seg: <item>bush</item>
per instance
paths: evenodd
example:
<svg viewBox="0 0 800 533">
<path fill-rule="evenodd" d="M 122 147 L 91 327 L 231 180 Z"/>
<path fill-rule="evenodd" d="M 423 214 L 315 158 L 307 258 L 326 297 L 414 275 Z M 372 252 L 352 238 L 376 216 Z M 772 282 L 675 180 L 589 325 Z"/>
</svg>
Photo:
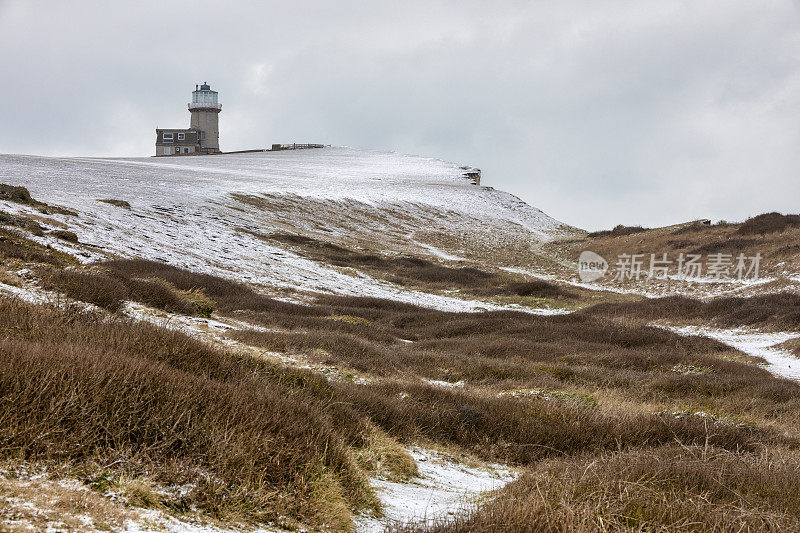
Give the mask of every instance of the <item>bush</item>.
<svg viewBox="0 0 800 533">
<path fill-rule="evenodd" d="M 575 293 L 564 289 L 558 285 L 542 280 L 537 280 L 533 281 L 514 283 L 508 286 L 507 290 L 511 293 L 521 296 L 532 296 L 542 298 L 572 298 L 577 297 Z"/>
<path fill-rule="evenodd" d="M 94 304 L 113 312 L 120 309 L 125 300 L 129 299 L 168 312 L 199 316 L 210 318 L 215 306 L 214 301 L 208 298 L 202 288 L 180 290 L 171 283 L 160 278 L 143 279 L 134 277 L 128 277 L 116 270 L 106 268 L 106 272 L 68 271 L 60 271 L 47 274 L 42 281 L 45 288 L 59 291 L 74 299 Z"/>
<path fill-rule="evenodd" d="M 129 296 L 129 291 L 126 285 L 111 277 L 99 273 L 67 270 L 56 270 L 45 275 L 42 282 L 45 289 L 59 291 L 74 299 L 93 304 L 113 312 L 118 311 Z"/>
<path fill-rule="evenodd" d="M 736 254 L 754 246 L 758 246 L 759 242 L 755 239 L 729 238 L 729 239 L 714 241 L 704 244 L 695 248 L 691 253 L 698 254 L 709 254 L 721 252 L 727 252 L 732 254 Z"/>
<path fill-rule="evenodd" d="M 214 302 L 206 296 L 204 290 L 201 288 L 197 288 L 186 291 L 181 291 L 182 297 L 192 306 L 194 313 L 201 317 L 210 318 L 214 310 L 215 306 Z"/>
<path fill-rule="evenodd" d="M 149 280 L 136 278 L 127 279 L 121 278 L 120 281 L 128 287 L 130 291 L 130 299 L 169 312 L 190 315 L 195 314 L 195 308 L 189 300 L 178 294 L 177 289 L 160 279 L 153 279 Z"/>
<path fill-rule="evenodd" d="M 119 207 L 127 209 L 131 208 L 129 202 L 123 200 L 113 199 L 99 199 L 98 201 Z"/>
<path fill-rule="evenodd" d="M 0 184 L 0 199 L 20 203 L 31 203 L 34 201 L 26 188 L 21 186 L 14 186 L 6 184 Z"/>
<path fill-rule="evenodd" d="M 49 234 L 58 238 L 64 240 L 74 243 L 78 243 L 78 236 L 74 232 L 60 229 L 56 229 L 49 232 Z"/>
<path fill-rule="evenodd" d="M 620 224 L 616 226 L 611 230 L 605 230 L 588 233 L 588 236 L 592 238 L 625 236 L 648 231 L 649 228 L 645 228 L 641 226 L 625 226 Z"/>
<path fill-rule="evenodd" d="M 200 274 L 159 262 L 140 259 L 120 259 L 97 264 L 121 278 L 128 279 L 135 277 L 142 278 L 156 278 L 169 283 L 180 291 L 188 291 L 202 294 L 184 295 L 200 306 L 199 312 L 209 313 L 216 307 L 226 312 L 238 310 L 267 311 L 276 311 L 291 314 L 315 314 L 314 310 L 307 306 L 301 306 L 278 301 L 260 294 L 245 285 L 208 274 Z M 203 296 L 216 303 L 209 310 L 208 301 L 204 301 Z"/>
<path fill-rule="evenodd" d="M 451 267 L 443 266 L 428 260 L 412 256 L 392 257 L 383 257 L 378 255 L 361 253 L 331 243 L 327 243 L 313 238 L 294 234 L 274 233 L 262 237 L 289 244 L 303 246 L 312 257 L 322 259 L 331 264 L 338 266 L 367 268 L 389 274 L 392 280 L 402 284 L 417 283 L 441 285 L 465 288 L 485 287 L 496 281 L 496 275 L 471 267 Z"/>
<path fill-rule="evenodd" d="M 28 190 L 24 187 L 5 184 L 0 184 L 0 199 L 11 201 L 18 203 L 27 204 L 36 208 L 45 213 L 55 213 L 76 216 L 75 212 L 59 206 L 50 206 L 47 204 L 39 201 L 32 198 Z"/>
<path fill-rule="evenodd" d="M 45 249 L 39 247 L 31 241 L 26 242 L 24 239 L 14 239 L 0 235 L 0 256 L 7 258 L 13 258 L 28 262 L 33 262 L 53 265 L 54 266 L 61 266 L 63 261 Z"/>
</svg>

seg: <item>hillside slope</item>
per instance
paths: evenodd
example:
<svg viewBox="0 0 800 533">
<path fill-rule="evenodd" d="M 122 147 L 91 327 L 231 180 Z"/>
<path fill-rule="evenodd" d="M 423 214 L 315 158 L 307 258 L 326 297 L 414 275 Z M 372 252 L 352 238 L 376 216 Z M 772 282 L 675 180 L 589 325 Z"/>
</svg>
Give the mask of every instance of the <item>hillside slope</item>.
<svg viewBox="0 0 800 533">
<path fill-rule="evenodd" d="M 53 214 L 50 218 L 67 225 L 84 244 L 94 245 L 96 253 L 81 252 L 87 260 L 101 259 L 110 254 L 142 257 L 264 285 L 306 291 L 375 296 L 416 302 L 433 307 L 467 309 L 473 306 L 431 295 L 409 294 L 359 273 L 331 268 L 303 258 L 276 243 L 259 237 L 274 231 L 314 235 L 370 251 L 397 253 L 411 252 L 480 262 L 489 254 L 524 255 L 532 244 L 571 233 L 572 229 L 507 193 L 475 185 L 463 175 L 466 169 L 440 160 L 383 152 L 362 151 L 345 148 L 323 149 L 204 157 L 112 159 L 60 158 L 0 155 L 0 181 L 27 187 L 35 198 L 74 210 L 78 216 Z M 3 201 L 2 210 L 35 214 L 36 209 Z M 130 210 L 98 201 L 104 198 L 129 202 Z M 53 246 L 70 246 L 50 239 Z"/>
<path fill-rule="evenodd" d="M 297 152 L 168 159 L 66 159 L 0 155 L 0 451 L 0 530 L 171 531 L 371 531 L 670 530 L 800 530 L 800 388 L 795 355 L 800 337 L 800 296 L 789 293 L 701 301 L 684 297 L 643 298 L 641 289 L 575 282 L 574 254 L 587 246 L 608 254 L 649 243 L 588 235 L 559 223 L 510 195 L 470 183 L 462 166 L 416 157 L 338 148 Z M 743 226 L 680 230 L 680 249 L 730 243 Z M 747 238 L 753 249 L 783 249 L 793 232 Z M 654 245 L 673 239 L 674 230 L 652 232 Z"/>
</svg>

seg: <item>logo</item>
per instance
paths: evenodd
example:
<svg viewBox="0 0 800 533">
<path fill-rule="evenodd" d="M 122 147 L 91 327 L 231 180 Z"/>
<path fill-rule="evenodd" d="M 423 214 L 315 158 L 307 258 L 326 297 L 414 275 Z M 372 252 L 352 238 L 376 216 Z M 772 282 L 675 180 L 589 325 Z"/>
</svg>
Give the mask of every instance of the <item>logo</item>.
<svg viewBox="0 0 800 533">
<path fill-rule="evenodd" d="M 603 277 L 608 270 L 609 266 L 608 262 L 601 256 L 594 252 L 586 250 L 581 253 L 578 260 L 578 275 L 582 282 L 593 282 Z"/>
</svg>

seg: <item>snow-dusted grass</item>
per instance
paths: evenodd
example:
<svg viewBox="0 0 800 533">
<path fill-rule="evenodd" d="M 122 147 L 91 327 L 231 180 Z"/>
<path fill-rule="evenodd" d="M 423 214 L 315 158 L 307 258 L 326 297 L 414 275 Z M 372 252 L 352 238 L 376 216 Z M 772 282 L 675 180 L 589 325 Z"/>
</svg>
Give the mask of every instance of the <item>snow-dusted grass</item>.
<svg viewBox="0 0 800 533">
<path fill-rule="evenodd" d="M 332 226 L 332 220 L 317 216 L 314 209 L 304 214 L 302 219 L 286 220 L 278 214 L 236 200 L 232 195 L 269 195 L 273 200 L 334 202 L 338 213 L 346 212 L 348 202 L 357 203 L 362 210 L 371 210 L 377 222 L 369 229 L 354 223 L 347 231 L 379 239 L 385 213 L 391 212 L 398 226 L 427 228 L 431 220 L 446 219 L 454 231 L 471 225 L 478 217 L 502 232 L 521 227 L 537 240 L 559 233 L 561 224 L 509 194 L 469 184 L 457 164 L 388 152 L 374 152 L 337 148 L 278 153 L 245 154 L 173 159 L 69 159 L 0 155 L 0 168 L 7 182 L 27 187 L 35 198 L 74 209 L 80 216 L 51 215 L 77 234 L 80 241 L 95 248 L 82 251 L 84 261 L 97 260 L 109 252 L 164 261 L 174 265 L 254 283 L 306 291 L 388 298 L 442 310 L 469 311 L 498 308 L 490 304 L 409 290 L 363 275 L 346 273 L 307 259 L 262 241 L 240 228 L 261 231 L 286 227 L 313 228 Z M 32 207 L 0 201 L 0 210 L 36 214 Z M 43 236 L 40 241 L 74 253 L 79 246 Z M 130 203 L 130 210 L 95 201 L 110 196 Z"/>
<path fill-rule="evenodd" d="M 71 531 L 91 532 L 112 531 L 144 533 L 160 532 L 165 533 L 231 533 L 242 530 L 223 527 L 191 515 L 178 517 L 167 514 L 161 509 L 149 509 L 133 507 L 127 504 L 127 498 L 124 494 L 101 495 L 76 479 L 48 473 L 46 468 L 35 465 L 16 464 L 0 470 L 0 531 L 46 531 L 50 532 Z M 276 533 L 285 530 L 268 528 L 248 529 L 254 533 Z"/>
</svg>

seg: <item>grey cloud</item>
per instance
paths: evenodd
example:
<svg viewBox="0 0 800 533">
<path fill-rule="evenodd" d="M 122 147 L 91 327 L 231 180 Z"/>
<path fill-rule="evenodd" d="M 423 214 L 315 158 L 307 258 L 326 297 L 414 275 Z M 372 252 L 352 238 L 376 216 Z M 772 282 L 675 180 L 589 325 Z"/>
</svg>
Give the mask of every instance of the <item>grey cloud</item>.
<svg viewBox="0 0 800 533">
<path fill-rule="evenodd" d="M 561 220 L 591 229 L 620 223 L 658 225 L 701 217 L 737 219 L 768 210 L 799 211 L 800 73 L 800 29 L 796 4 L 789 2 L 715 1 L 703 2 L 390 2 L 227 3 L 213 2 L 0 2 L 0 98 L 7 103 L 0 131 L 0 151 L 60 155 L 150 156 L 155 127 L 188 124 L 185 105 L 195 82 L 210 81 L 222 100 L 221 141 L 223 149 L 259 147 L 280 141 L 319 142 L 417 153 L 480 166 L 487 184 L 510 191 Z"/>
</svg>

